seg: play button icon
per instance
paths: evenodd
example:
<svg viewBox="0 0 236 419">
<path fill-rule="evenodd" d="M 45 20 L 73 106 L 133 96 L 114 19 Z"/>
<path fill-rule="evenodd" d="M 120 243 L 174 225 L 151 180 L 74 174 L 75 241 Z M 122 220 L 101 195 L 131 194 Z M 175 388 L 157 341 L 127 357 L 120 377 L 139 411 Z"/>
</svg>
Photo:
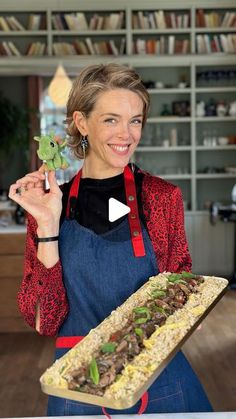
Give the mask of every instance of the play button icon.
<svg viewBox="0 0 236 419">
<path fill-rule="evenodd" d="M 113 198 L 110 198 L 109 201 L 109 209 L 108 213 L 109 221 L 112 222 L 113 222 L 122 217 L 130 212 L 130 208 L 119 201 Z"/>
</svg>

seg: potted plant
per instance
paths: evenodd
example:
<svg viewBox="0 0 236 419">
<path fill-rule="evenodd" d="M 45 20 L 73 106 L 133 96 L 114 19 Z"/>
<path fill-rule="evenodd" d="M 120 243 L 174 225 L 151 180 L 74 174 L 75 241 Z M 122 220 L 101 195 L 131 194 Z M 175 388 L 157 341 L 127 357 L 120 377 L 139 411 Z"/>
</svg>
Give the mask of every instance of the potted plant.
<svg viewBox="0 0 236 419">
<path fill-rule="evenodd" d="M 10 184 L 15 179 L 10 179 L 7 175 L 7 169 L 9 174 L 14 172 L 12 165 L 22 162 L 21 166 L 26 170 L 28 157 L 27 155 L 29 147 L 28 140 L 28 111 L 23 107 L 14 103 L 6 97 L 0 91 L 0 174 L 0 189 L 3 190 L 9 188 L 9 180 Z M 20 177 L 22 173 L 17 173 Z"/>
</svg>

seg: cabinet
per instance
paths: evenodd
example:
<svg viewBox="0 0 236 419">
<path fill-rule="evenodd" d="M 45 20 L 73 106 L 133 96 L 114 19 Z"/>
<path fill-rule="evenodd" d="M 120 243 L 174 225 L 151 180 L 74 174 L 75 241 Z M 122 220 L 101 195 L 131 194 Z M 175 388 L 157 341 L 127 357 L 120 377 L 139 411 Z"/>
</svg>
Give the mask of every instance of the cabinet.
<svg viewBox="0 0 236 419">
<path fill-rule="evenodd" d="M 0 301 L 0 331 L 1 333 L 10 331 L 15 332 L 31 330 L 24 321 L 20 313 L 16 304 L 17 293 L 19 289 L 23 274 L 23 258 L 25 243 L 25 233 L 23 228 L 17 228 L 22 231 L 17 232 L 13 231 L 18 229 L 11 228 L 6 233 L 7 227 L 5 230 L 0 232 L 0 262 L 1 266 L 0 275 L 1 288 Z"/>
</svg>

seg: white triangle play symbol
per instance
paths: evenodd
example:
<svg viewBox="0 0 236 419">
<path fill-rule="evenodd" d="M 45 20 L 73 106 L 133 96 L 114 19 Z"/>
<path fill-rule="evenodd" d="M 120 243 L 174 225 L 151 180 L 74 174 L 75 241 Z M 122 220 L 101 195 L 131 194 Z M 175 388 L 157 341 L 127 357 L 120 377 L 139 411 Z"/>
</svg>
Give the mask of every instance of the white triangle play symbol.
<svg viewBox="0 0 236 419">
<path fill-rule="evenodd" d="M 111 222 L 113 222 L 122 217 L 130 212 L 130 208 L 119 201 L 113 198 L 110 198 L 109 201 L 109 209 L 108 214 L 110 223 Z"/>
</svg>

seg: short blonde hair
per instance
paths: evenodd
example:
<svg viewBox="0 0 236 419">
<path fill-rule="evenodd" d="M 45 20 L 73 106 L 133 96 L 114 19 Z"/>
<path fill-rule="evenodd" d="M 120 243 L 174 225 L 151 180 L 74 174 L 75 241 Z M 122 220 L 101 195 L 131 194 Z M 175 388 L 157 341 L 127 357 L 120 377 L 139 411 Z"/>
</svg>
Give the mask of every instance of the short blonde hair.
<svg viewBox="0 0 236 419">
<path fill-rule="evenodd" d="M 92 65 L 84 68 L 74 82 L 67 103 L 67 113 L 66 122 L 67 126 L 66 131 L 69 136 L 68 145 L 76 157 L 83 160 L 84 156 L 81 145 L 82 135 L 77 128 L 73 120 L 73 113 L 76 111 L 80 111 L 87 118 L 92 111 L 100 94 L 107 91 L 121 88 L 123 89 L 127 89 L 135 93 L 142 99 L 143 105 L 143 121 L 142 126 L 144 126 L 147 119 L 148 112 L 150 107 L 150 96 L 139 75 L 132 69 L 125 66 L 113 63 L 106 64 Z"/>
</svg>

